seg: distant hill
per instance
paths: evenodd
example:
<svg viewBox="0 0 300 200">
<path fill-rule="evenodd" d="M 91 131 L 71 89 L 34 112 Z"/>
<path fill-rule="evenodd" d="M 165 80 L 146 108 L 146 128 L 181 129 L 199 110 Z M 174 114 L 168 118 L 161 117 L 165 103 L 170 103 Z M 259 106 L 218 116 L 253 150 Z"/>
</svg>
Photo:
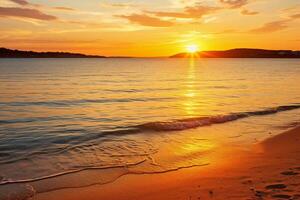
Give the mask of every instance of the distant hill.
<svg viewBox="0 0 300 200">
<path fill-rule="evenodd" d="M 258 49 L 240 48 L 228 50 L 220 51 L 203 51 L 193 54 L 193 57 L 210 58 L 300 58 L 300 51 L 284 50 L 272 50 Z M 41 52 L 27 51 L 15 50 L 4 48 L 0 48 L 0 58 L 133 58 L 131 57 L 124 57 L 120 56 L 110 57 L 95 55 L 87 55 L 78 53 L 60 52 Z M 180 53 L 169 57 L 172 58 L 180 58 L 191 57 L 192 54 L 186 53 Z"/>
<path fill-rule="evenodd" d="M 258 49 L 238 48 L 239 49 L 234 49 L 222 51 L 202 51 L 197 53 L 193 55 L 194 57 L 211 58 L 300 58 L 300 51 L 284 50 L 272 50 Z M 171 56 L 171 58 L 178 58 L 191 57 L 192 55 L 188 53 L 180 53 L 175 55 Z"/>
<path fill-rule="evenodd" d="M 41 52 L 27 51 L 13 50 L 5 48 L 0 48 L 0 58 L 105 58 L 105 56 L 89 55 L 82 54 L 78 53 L 56 52 Z"/>
</svg>

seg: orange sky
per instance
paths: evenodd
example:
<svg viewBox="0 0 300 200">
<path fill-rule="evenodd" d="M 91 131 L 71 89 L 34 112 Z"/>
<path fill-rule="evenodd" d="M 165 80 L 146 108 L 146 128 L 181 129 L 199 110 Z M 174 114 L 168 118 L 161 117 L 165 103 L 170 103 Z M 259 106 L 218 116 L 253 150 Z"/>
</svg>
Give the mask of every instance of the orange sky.
<svg viewBox="0 0 300 200">
<path fill-rule="evenodd" d="M 57 1 L 35 0 L 0 0 L 0 46 L 9 48 L 40 51 L 64 51 L 113 56 L 119 55 L 126 56 L 166 56 L 185 51 L 185 47 L 190 44 L 198 44 L 202 50 L 220 50 L 241 47 L 275 49 L 300 49 L 300 0 L 153 0 L 149 1 L 145 0 L 90 0 L 86 1 L 64 0 Z"/>
</svg>

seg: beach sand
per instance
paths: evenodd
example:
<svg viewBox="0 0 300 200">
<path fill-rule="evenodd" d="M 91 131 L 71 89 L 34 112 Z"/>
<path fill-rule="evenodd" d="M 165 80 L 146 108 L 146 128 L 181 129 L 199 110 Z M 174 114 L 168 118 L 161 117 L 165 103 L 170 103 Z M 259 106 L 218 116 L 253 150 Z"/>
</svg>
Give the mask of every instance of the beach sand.
<svg viewBox="0 0 300 200">
<path fill-rule="evenodd" d="M 103 185 L 97 185 L 89 187 L 72 189 L 66 189 L 38 194 L 32 199 L 43 200 L 144 200 L 177 200 L 226 199 L 241 199 L 245 200 L 258 199 L 300 199 L 300 126 L 291 130 L 270 138 L 258 144 L 253 145 L 249 150 L 224 147 L 216 152 L 214 162 L 206 166 L 184 169 L 160 174 L 126 175 L 111 183 Z"/>
</svg>

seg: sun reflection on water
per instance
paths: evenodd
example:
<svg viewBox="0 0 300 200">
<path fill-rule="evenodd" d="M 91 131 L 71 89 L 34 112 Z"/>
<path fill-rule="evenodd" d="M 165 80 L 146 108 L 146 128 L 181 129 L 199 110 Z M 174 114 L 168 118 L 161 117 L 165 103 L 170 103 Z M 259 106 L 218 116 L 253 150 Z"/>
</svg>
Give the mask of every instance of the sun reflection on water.
<svg viewBox="0 0 300 200">
<path fill-rule="evenodd" d="M 185 87 L 183 95 L 184 97 L 183 107 L 185 111 L 185 113 L 189 116 L 196 116 L 197 114 L 196 110 L 197 108 L 198 103 L 197 103 L 196 99 L 199 98 L 199 95 L 196 89 L 196 79 L 197 79 L 195 67 L 195 61 L 193 57 L 192 56 L 189 60 L 189 64 L 184 88 Z"/>
</svg>

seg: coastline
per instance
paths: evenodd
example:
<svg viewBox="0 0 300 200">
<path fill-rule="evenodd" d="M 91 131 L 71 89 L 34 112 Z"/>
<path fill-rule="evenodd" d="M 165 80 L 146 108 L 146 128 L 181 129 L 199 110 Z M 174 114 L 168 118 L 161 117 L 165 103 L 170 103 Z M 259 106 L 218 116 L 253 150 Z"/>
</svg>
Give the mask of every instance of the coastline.
<svg viewBox="0 0 300 200">
<path fill-rule="evenodd" d="M 300 145 L 298 144 L 300 140 L 300 126 L 270 138 L 252 147 L 249 151 L 227 147 L 218 150 L 215 154 L 215 162 L 205 166 L 188 168 L 170 172 L 158 174 L 130 174 L 122 176 L 114 182 L 102 185 L 98 185 L 82 188 L 66 189 L 36 194 L 32 199 L 41 200 L 63 199 L 78 200 L 89 199 L 132 200 L 137 199 L 142 200 L 189 199 L 286 199 L 300 199 Z"/>
</svg>

